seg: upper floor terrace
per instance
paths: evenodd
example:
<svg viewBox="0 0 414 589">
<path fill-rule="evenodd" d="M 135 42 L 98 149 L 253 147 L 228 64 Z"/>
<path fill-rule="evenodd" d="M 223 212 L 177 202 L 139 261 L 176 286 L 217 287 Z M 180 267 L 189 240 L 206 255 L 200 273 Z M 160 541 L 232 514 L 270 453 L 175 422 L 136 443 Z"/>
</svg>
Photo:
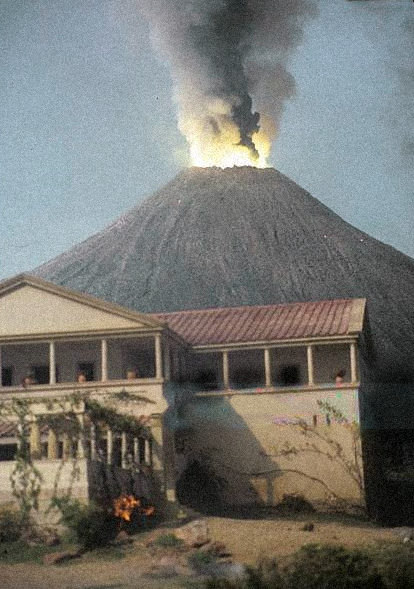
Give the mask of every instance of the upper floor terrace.
<svg viewBox="0 0 414 589">
<path fill-rule="evenodd" d="M 358 356 L 358 342 L 364 327 L 365 299 L 355 299 L 201 310 L 154 314 L 143 314 L 59 287 L 30 276 L 20 276 L 0 284 L 0 361 L 1 373 L 0 394 L 3 399 L 17 395 L 44 396 L 66 395 L 75 391 L 83 392 L 96 391 L 112 393 L 121 389 L 148 395 L 156 404 L 154 411 L 164 411 L 167 406 L 165 383 L 181 383 L 180 390 L 188 393 L 279 392 L 322 389 L 334 387 L 357 388 L 359 379 Z"/>
</svg>

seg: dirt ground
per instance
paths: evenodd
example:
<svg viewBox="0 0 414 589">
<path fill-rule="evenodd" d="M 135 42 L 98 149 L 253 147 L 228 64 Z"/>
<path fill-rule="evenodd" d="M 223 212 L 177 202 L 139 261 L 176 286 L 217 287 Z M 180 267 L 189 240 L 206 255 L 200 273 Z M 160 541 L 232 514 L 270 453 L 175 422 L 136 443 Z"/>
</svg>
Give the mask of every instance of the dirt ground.
<svg viewBox="0 0 414 589">
<path fill-rule="evenodd" d="M 212 517 L 207 518 L 211 538 L 226 545 L 234 561 L 247 564 L 254 564 L 262 556 L 275 557 L 281 563 L 305 543 L 336 543 L 351 547 L 364 546 L 384 541 L 401 541 L 394 531 L 369 524 L 344 519 L 340 521 L 331 521 L 315 516 L 267 519 L 236 519 Z M 140 535 L 128 550 L 126 556 L 119 560 L 94 560 L 88 556 L 66 565 L 50 566 L 30 563 L 9 565 L 0 564 L 0 586 L 4 589 L 176 589 L 184 587 L 182 579 L 151 579 L 143 576 L 143 572 L 152 560 L 144 544 L 151 536 L 162 534 L 162 529 Z M 314 531 L 303 531 L 303 525 L 309 522 L 314 522 Z M 163 530 L 171 534 L 172 529 Z"/>
</svg>

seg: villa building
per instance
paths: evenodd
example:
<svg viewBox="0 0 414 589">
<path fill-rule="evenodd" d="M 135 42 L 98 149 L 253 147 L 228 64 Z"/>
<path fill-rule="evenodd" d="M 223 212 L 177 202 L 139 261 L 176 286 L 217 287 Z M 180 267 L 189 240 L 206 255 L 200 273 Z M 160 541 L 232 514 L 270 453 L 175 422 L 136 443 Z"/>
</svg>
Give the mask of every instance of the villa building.
<svg viewBox="0 0 414 589">
<path fill-rule="evenodd" d="M 80 473 L 74 488 L 79 497 L 91 497 L 91 471 L 95 463 L 156 477 L 164 497 L 174 502 L 177 483 L 191 461 L 207 453 L 226 482 L 228 500 L 238 504 L 257 501 L 274 504 L 286 493 L 301 493 L 312 499 L 326 499 L 328 493 L 357 501 L 359 490 L 354 480 L 348 481 L 338 465 L 304 449 L 304 426 L 333 436 L 352 453 L 343 423 L 333 423 L 322 407 L 324 402 L 334 406 L 348 421 L 358 420 L 359 342 L 365 331 L 365 299 L 349 299 L 276 305 L 182 311 L 172 313 L 144 314 L 26 275 L 20 275 L 0 283 L 0 403 L 3 408 L 17 399 L 31 399 L 28 433 L 30 449 L 45 477 L 45 487 L 51 489 L 62 458 L 77 457 Z M 0 416 L 0 502 L 11 498 L 9 480 L 18 441 L 16 419 Z M 146 434 L 111 429 L 111 424 L 96 423 L 88 411 L 87 399 L 94 399 L 136 420 Z M 43 423 L 41 416 L 68 411 L 76 415 L 82 434 L 75 444 Z"/>
</svg>

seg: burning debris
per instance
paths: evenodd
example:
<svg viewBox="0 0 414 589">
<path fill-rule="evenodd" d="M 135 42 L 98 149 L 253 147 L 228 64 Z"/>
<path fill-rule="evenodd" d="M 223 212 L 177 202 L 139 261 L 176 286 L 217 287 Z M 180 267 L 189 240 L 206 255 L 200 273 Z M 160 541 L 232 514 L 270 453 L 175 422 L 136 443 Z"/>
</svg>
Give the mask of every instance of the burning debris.
<svg viewBox="0 0 414 589">
<path fill-rule="evenodd" d="M 151 506 L 147 507 L 143 507 L 141 499 L 136 498 L 132 495 L 123 495 L 113 500 L 113 510 L 114 516 L 120 519 L 125 522 L 130 522 L 133 514 L 143 515 L 148 517 L 154 515 L 155 511 L 155 507 Z"/>
<path fill-rule="evenodd" d="M 285 68 L 291 52 L 300 44 L 304 21 L 315 13 L 315 0 L 211 0 L 143 0 L 143 11 L 150 24 L 154 44 L 168 59 L 175 87 L 175 98 L 179 107 L 179 129 L 189 142 L 192 164 L 203 167 L 214 166 L 224 167 L 248 165 L 265 167 L 275 129 L 278 124 L 285 103 L 295 92 L 295 81 Z"/>
</svg>

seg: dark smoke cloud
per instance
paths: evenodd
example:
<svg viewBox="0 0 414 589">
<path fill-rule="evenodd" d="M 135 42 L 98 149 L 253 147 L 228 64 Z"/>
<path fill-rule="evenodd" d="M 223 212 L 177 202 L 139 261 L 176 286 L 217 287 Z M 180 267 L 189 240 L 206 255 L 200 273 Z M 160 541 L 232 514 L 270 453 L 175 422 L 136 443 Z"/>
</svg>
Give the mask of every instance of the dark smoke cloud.
<svg viewBox="0 0 414 589">
<path fill-rule="evenodd" d="M 304 22 L 316 12 L 314 0 L 140 0 L 144 13 L 149 22 L 154 44 L 167 58 L 171 70 L 175 88 L 175 97 L 179 106 L 179 128 L 191 143 L 197 135 L 214 138 L 230 136 L 236 131 L 240 143 L 255 154 L 254 135 L 258 130 L 260 115 L 255 109 L 260 109 L 267 119 L 271 118 L 277 124 L 283 109 L 284 102 L 295 93 L 295 81 L 285 68 L 291 52 L 301 43 Z"/>
</svg>

